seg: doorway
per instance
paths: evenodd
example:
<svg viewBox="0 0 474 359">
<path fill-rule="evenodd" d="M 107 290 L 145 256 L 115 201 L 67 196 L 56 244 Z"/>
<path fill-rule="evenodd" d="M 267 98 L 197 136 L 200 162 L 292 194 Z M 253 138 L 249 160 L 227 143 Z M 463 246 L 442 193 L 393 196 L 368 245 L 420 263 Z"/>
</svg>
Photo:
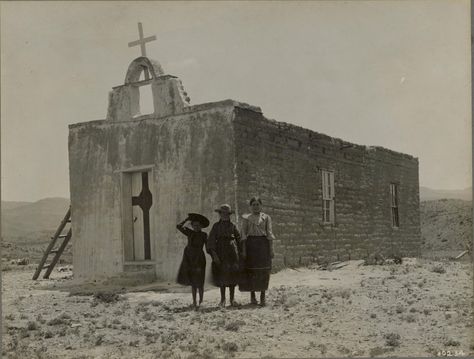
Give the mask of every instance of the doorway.
<svg viewBox="0 0 474 359">
<path fill-rule="evenodd" d="M 124 253 L 125 261 L 147 261 L 152 260 L 152 253 L 150 219 L 150 210 L 153 204 L 153 195 L 150 188 L 150 184 L 151 170 L 141 170 L 143 171 L 125 172 L 122 173 L 122 223 L 124 246 Z"/>
</svg>

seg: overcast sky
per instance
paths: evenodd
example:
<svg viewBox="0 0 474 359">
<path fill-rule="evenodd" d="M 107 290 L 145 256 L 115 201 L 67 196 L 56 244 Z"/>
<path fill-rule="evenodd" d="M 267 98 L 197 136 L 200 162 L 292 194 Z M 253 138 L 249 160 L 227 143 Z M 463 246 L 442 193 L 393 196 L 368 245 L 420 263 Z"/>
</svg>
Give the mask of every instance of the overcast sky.
<svg viewBox="0 0 474 359">
<path fill-rule="evenodd" d="M 157 40 L 147 45 L 148 56 L 160 61 L 166 72 L 180 77 L 194 104 L 231 98 L 261 107 L 266 117 L 295 124 L 360 144 L 379 145 L 419 157 L 421 185 L 442 189 L 461 189 L 471 185 L 471 138 L 469 0 L 429 1 L 366 1 L 200 3 L 128 2 L 1 2 L 1 83 L 2 199 L 31 201 L 50 196 L 69 197 L 67 149 L 68 124 L 106 118 L 108 90 L 122 83 L 129 63 L 139 55 L 139 48 L 128 48 L 127 43 L 138 38 L 137 21 L 143 22 L 145 36 L 156 34 Z"/>
</svg>

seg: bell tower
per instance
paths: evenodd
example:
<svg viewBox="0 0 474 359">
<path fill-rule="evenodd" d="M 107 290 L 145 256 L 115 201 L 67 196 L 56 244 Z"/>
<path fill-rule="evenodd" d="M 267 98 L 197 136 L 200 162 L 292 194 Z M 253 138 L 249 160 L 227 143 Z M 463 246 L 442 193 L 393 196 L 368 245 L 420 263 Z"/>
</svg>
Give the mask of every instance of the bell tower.
<svg viewBox="0 0 474 359">
<path fill-rule="evenodd" d="M 190 106 L 190 99 L 185 91 L 180 79 L 172 75 L 165 74 L 162 67 L 158 61 L 150 59 L 146 55 L 146 51 L 145 44 L 156 39 L 153 35 L 144 39 L 143 34 L 142 24 L 138 23 L 140 39 L 129 43 L 129 47 L 140 45 L 142 55 L 131 62 L 126 73 L 124 84 L 114 87 L 109 94 L 107 117 L 107 121 L 129 121 L 146 115 L 154 118 L 175 115 L 183 112 L 186 107 Z M 147 86 L 151 88 L 152 105 L 153 109 L 151 113 L 142 113 L 141 107 L 140 89 Z M 142 73 L 144 79 L 141 81 Z"/>
</svg>

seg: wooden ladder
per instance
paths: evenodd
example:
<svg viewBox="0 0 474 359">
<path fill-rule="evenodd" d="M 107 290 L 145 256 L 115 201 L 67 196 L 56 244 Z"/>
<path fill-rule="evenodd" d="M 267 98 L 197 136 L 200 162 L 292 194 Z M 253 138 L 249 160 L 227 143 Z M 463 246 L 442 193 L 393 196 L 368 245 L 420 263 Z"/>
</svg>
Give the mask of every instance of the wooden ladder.
<svg viewBox="0 0 474 359">
<path fill-rule="evenodd" d="M 62 234 L 67 224 L 71 222 L 71 210 L 70 206 L 67 212 L 60 224 L 51 240 L 37 268 L 32 279 L 35 280 L 38 278 L 42 270 L 46 268 L 46 271 L 42 278 L 48 279 L 51 273 L 54 268 L 72 236 L 72 231 L 70 227 L 66 234 Z M 48 258 L 51 253 L 55 254 L 52 260 L 49 264 L 45 265 Z M 59 238 L 63 240 L 57 249 L 53 249 L 57 242 Z"/>
</svg>

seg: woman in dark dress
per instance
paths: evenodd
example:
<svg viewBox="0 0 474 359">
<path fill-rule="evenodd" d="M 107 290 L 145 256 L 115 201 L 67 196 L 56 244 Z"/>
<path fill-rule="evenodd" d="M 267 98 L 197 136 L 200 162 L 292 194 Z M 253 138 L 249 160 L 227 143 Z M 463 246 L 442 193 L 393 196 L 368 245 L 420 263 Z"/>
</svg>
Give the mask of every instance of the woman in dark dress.
<svg viewBox="0 0 474 359">
<path fill-rule="evenodd" d="M 272 226 L 271 217 L 261 211 L 262 202 L 260 198 L 255 197 L 250 200 L 250 205 L 251 213 L 243 215 L 242 230 L 242 235 L 243 239 L 242 244 L 242 252 L 245 269 L 239 286 L 239 291 L 251 291 L 251 304 L 257 304 L 255 291 L 260 291 L 260 305 L 265 306 L 265 292 L 268 288 L 269 283 L 272 259 L 274 255 L 273 250 L 273 241 L 275 238 L 272 231 Z"/>
<path fill-rule="evenodd" d="M 240 269 L 239 260 L 240 234 L 235 224 L 231 222 L 230 215 L 233 213 L 229 204 L 224 204 L 214 211 L 219 212 L 220 220 L 214 224 L 209 234 L 207 249 L 213 260 L 212 267 L 213 281 L 216 286 L 220 287 L 221 299 L 220 304 L 221 308 L 225 306 L 225 288 L 229 287 L 230 302 L 231 306 L 235 306 L 234 295 L 235 287 L 239 282 Z"/>
<path fill-rule="evenodd" d="M 178 274 L 177 281 L 179 284 L 192 286 L 193 307 L 197 308 L 196 297 L 197 291 L 199 291 L 199 305 L 202 304 L 204 291 L 203 289 L 204 285 L 206 261 L 203 248 L 207 241 L 207 234 L 201 231 L 202 228 L 206 228 L 209 224 L 209 220 L 200 214 L 190 213 L 186 219 L 177 225 L 177 229 L 185 235 L 187 236 L 188 240 L 187 246 L 185 247 L 182 260 Z M 187 221 L 191 222 L 192 229 L 184 226 Z"/>
</svg>

